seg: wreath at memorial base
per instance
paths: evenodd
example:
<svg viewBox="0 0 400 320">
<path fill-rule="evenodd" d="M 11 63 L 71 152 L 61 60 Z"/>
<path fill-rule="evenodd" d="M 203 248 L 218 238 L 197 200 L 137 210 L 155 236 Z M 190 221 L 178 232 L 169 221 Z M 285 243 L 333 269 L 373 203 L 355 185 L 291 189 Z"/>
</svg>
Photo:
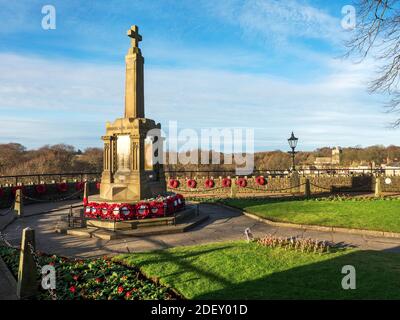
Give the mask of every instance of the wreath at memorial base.
<svg viewBox="0 0 400 320">
<path fill-rule="evenodd" d="M 162 217 L 170 215 L 181 210 L 185 207 L 185 198 L 180 194 L 176 194 L 163 197 L 161 196 L 154 199 L 150 199 L 145 201 L 141 201 L 135 204 L 119 203 L 120 204 L 110 203 L 100 203 L 84 201 L 84 215 L 88 218 L 106 220 L 113 220 L 117 221 L 126 220 L 140 219 Z"/>
</svg>

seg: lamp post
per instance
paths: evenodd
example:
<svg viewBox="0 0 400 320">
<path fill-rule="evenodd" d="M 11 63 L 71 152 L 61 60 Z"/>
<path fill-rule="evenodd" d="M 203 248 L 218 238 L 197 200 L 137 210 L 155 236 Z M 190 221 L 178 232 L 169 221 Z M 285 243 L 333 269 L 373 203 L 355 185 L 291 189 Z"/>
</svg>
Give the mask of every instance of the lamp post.
<svg viewBox="0 0 400 320">
<path fill-rule="evenodd" d="M 292 150 L 287 152 L 292 155 L 292 169 L 294 172 L 295 168 L 295 155 L 297 152 L 295 151 L 296 145 L 297 147 L 298 138 L 295 137 L 293 131 L 291 135 L 291 136 L 288 140 L 289 145 Z"/>
</svg>

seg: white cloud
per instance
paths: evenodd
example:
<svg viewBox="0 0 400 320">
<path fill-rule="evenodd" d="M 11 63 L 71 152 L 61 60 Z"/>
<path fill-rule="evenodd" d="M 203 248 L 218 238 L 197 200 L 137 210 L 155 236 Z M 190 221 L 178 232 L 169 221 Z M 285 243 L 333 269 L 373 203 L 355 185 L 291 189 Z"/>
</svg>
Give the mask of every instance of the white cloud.
<svg viewBox="0 0 400 320">
<path fill-rule="evenodd" d="M 337 18 L 318 8 L 314 7 L 303 1 L 285 0 L 286 1 L 274 0 L 250 0 L 240 1 L 225 1 L 212 6 L 206 6 L 209 11 L 230 23 L 238 25 L 243 31 L 245 36 L 258 39 L 262 38 L 267 43 L 273 43 L 273 45 L 286 45 L 290 40 L 302 38 L 317 39 L 321 39 L 332 43 L 337 43 L 342 39 L 341 30 L 340 19 Z"/>
<path fill-rule="evenodd" d="M 147 116 L 161 122 L 165 128 L 169 120 L 177 120 L 180 128 L 229 127 L 244 127 L 255 128 L 256 138 L 256 149 L 272 150 L 278 148 L 286 148 L 286 136 L 293 130 L 301 137 L 300 146 L 309 149 L 324 145 L 348 145 L 382 143 L 397 143 L 397 132 L 384 129 L 394 115 L 383 114 L 377 98 L 366 95 L 362 81 L 367 73 L 368 68 L 364 66 L 355 66 L 336 60 L 331 63 L 330 73 L 307 82 L 294 82 L 264 74 L 253 74 L 204 69 L 177 69 L 145 68 L 145 96 Z M 0 54 L 0 91 L 0 142 L 8 142 L 20 138 L 20 142 L 30 146 L 59 142 L 72 143 L 81 148 L 92 145 L 101 145 L 100 137 L 104 132 L 104 122 L 120 117 L 123 113 L 124 65 L 89 64 L 71 61 L 51 60 L 8 54 Z"/>
</svg>

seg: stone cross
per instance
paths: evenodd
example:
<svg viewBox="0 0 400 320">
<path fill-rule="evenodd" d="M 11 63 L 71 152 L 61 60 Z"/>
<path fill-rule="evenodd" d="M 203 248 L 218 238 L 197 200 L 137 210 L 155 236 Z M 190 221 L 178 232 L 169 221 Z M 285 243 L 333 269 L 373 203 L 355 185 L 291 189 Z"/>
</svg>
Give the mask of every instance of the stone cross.
<svg viewBox="0 0 400 320">
<path fill-rule="evenodd" d="M 127 35 L 131 38 L 132 38 L 131 43 L 132 43 L 132 47 L 136 48 L 137 47 L 138 47 L 139 42 L 142 41 L 142 37 L 139 33 L 139 29 L 138 26 L 134 25 L 127 31 Z"/>
</svg>

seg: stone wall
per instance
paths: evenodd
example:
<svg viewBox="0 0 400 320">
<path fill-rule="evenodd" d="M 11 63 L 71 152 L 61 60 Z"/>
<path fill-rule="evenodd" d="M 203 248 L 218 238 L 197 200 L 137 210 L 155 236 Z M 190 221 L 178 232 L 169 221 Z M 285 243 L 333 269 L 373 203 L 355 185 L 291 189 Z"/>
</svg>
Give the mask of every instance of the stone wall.
<svg viewBox="0 0 400 320">
<path fill-rule="evenodd" d="M 311 194 L 334 192 L 373 192 L 375 187 L 375 177 L 368 175 L 321 175 L 317 176 L 300 176 L 297 181 L 292 179 L 288 176 L 266 176 L 267 183 L 263 186 L 257 185 L 254 176 L 243 177 L 247 180 L 247 187 L 235 186 L 236 177 L 231 177 L 233 186 L 228 188 L 222 186 L 222 181 L 223 177 L 209 177 L 215 181 L 215 186 L 212 188 L 205 187 L 205 181 L 209 178 L 205 177 L 192 177 L 197 183 L 197 188 L 188 188 L 187 183 L 188 177 L 176 177 L 172 178 L 179 181 L 179 187 L 174 189 L 170 187 L 169 182 L 170 178 L 166 177 L 166 182 L 168 191 L 179 192 L 187 196 L 193 195 L 198 196 L 224 197 L 229 196 L 233 193 L 240 195 L 291 193 L 304 193 L 306 179 L 310 180 Z M 400 192 L 400 177 L 391 177 L 391 185 L 384 184 L 385 177 L 382 177 L 382 192 Z"/>
<path fill-rule="evenodd" d="M 381 177 L 381 184 L 382 192 L 400 192 L 400 176 L 392 176 L 388 177 Z M 387 181 L 384 180 L 388 179 L 387 180 Z"/>
<path fill-rule="evenodd" d="M 187 183 L 189 177 L 173 177 L 179 181 L 179 187 L 174 189 L 169 186 L 170 177 L 166 175 L 166 183 L 168 191 L 181 193 L 187 197 L 193 196 L 206 197 L 252 196 L 255 195 L 268 195 L 289 193 L 304 193 L 306 179 L 310 179 L 310 188 L 312 194 L 335 192 L 373 192 L 375 188 L 375 177 L 368 175 L 321 175 L 317 176 L 300 176 L 298 180 L 294 180 L 289 176 L 265 176 L 267 183 L 261 186 L 256 183 L 256 177 L 252 176 L 244 177 L 247 182 L 247 187 L 241 187 L 235 184 L 237 176 L 228 177 L 232 180 L 232 187 L 223 187 L 222 183 L 223 177 L 211 177 L 216 185 L 212 188 L 208 188 L 204 185 L 208 177 L 192 177 L 197 183 L 196 188 L 188 188 Z M 67 182 L 68 188 L 67 192 L 60 192 L 57 188 L 58 183 L 46 183 L 46 193 L 40 195 L 35 189 L 35 184 L 31 183 L 24 185 L 24 194 L 28 197 L 38 200 L 48 200 L 53 201 L 58 199 L 67 198 L 76 199 L 82 197 L 82 192 L 78 193 L 76 187 L 77 181 Z M 395 176 L 387 177 L 383 176 L 381 179 L 381 188 L 382 192 L 400 192 L 400 176 Z M 8 208 L 14 203 L 13 186 L 0 186 L 0 208 Z M 89 194 L 98 194 L 98 182 L 95 180 L 89 182 Z M 35 200 L 24 199 L 26 204 L 35 203 Z M 385 179 L 390 177 L 390 181 Z"/>
</svg>

